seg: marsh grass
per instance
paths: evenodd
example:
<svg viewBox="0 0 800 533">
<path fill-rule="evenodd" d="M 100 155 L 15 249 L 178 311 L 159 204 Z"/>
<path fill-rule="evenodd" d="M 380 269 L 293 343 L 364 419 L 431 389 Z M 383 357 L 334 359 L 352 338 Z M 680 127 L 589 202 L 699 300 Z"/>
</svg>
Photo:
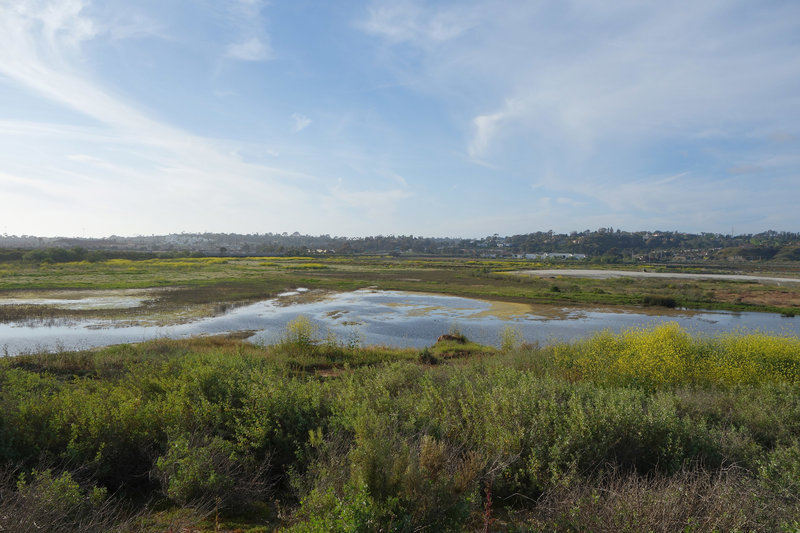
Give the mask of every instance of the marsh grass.
<svg viewBox="0 0 800 533">
<path fill-rule="evenodd" d="M 577 486 L 554 490 L 542 496 L 533 512 L 524 512 L 514 516 L 514 520 L 535 531 L 568 531 L 589 530 L 597 532 L 640 531 L 793 531 L 797 524 L 786 520 L 785 515 L 800 516 L 800 502 L 796 499 L 788 501 L 776 497 L 755 484 L 742 472 L 729 468 L 715 473 L 688 469 L 670 477 L 647 478 L 614 471 L 607 474 L 594 486 Z"/>
<path fill-rule="evenodd" d="M 704 280 L 666 282 L 662 280 L 621 278 L 612 279 L 544 278 L 517 275 L 509 271 L 540 267 L 540 264 L 522 261 L 506 261 L 451 258 L 395 258 L 372 256 L 352 257 L 284 257 L 119 259 L 94 262 L 43 264 L 10 261 L 1 263 L 0 292 L 20 290 L 166 288 L 143 310 L 168 319 L 190 307 L 199 315 L 214 315 L 229 306 L 271 298 L 293 286 L 344 291 L 368 287 L 390 290 L 418 291 L 514 302 L 548 304 L 564 306 L 666 304 L 672 299 L 683 307 L 777 312 L 792 315 L 800 308 L 800 284 L 783 287 L 767 284 Z M 27 308 L 7 311 L 9 321 L 44 313 L 49 317 L 107 317 L 113 315 L 107 309 L 78 314 L 65 311 Z M 130 311 L 120 310 L 114 316 L 131 317 Z"/>
<path fill-rule="evenodd" d="M 479 344 L 471 341 L 456 328 L 451 328 L 450 332 L 444 334 L 439 337 L 434 345 L 426 350 L 433 358 L 431 362 L 440 358 L 445 359 L 488 355 L 496 353 L 497 350 L 493 347 Z M 425 359 L 426 355 L 421 358 Z"/>
<path fill-rule="evenodd" d="M 320 327 L 303 314 L 288 323 L 284 329 L 278 342 L 273 346 L 264 346 L 275 362 L 295 371 L 303 373 L 317 373 L 321 372 L 326 376 L 330 370 L 363 366 L 402 360 L 409 361 L 415 359 L 419 353 L 413 349 L 402 349 L 379 346 L 362 346 L 357 333 L 352 333 L 347 339 L 340 339 L 331 331 L 322 332 Z"/>
</svg>

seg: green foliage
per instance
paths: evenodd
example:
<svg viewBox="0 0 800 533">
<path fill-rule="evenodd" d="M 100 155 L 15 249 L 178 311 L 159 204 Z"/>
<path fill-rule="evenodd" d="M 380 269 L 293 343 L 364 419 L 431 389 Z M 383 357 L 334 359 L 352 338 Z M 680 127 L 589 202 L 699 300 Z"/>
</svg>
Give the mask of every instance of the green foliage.
<svg viewBox="0 0 800 533">
<path fill-rule="evenodd" d="M 523 342 L 523 337 L 521 332 L 519 329 L 512 326 L 506 326 L 501 333 L 501 341 L 500 345 L 503 352 L 508 352 L 520 348 Z"/>
<path fill-rule="evenodd" d="M 680 530 L 697 520 L 734 526 L 751 524 L 750 515 L 777 528 L 800 519 L 800 447 L 800 401 L 797 338 L 738 334 L 699 339 L 672 325 L 617 334 L 605 333 L 584 341 L 541 348 L 520 344 L 516 333 L 508 332 L 505 352 L 477 350 L 455 360 L 436 355 L 435 346 L 423 351 L 440 364 L 432 365 L 416 351 L 341 346 L 336 340 L 318 341 L 305 324 L 297 328 L 293 344 L 262 347 L 222 338 L 163 341 L 109 348 L 89 354 L 45 354 L 0 360 L 0 463 L 31 473 L 10 486 L 2 500 L 34 508 L 60 509 L 75 524 L 102 511 L 103 486 L 134 502 L 146 495 L 164 494 L 160 505 L 192 506 L 235 513 L 271 508 L 273 498 L 280 500 L 280 512 L 262 512 L 254 520 L 299 531 L 406 531 L 424 527 L 439 531 L 476 530 L 483 526 L 487 503 L 483 488 L 492 486 L 492 514 L 520 527 L 589 530 L 628 524 L 614 517 L 628 508 L 675 517 L 664 529 Z M 660 497 L 696 506 L 678 513 L 654 503 Z M 40 464 L 70 465 L 74 474 L 42 470 Z M 445 339 L 451 350 L 472 343 Z M 714 501 L 718 508 L 703 508 L 701 501 Z M 711 520 L 728 512 L 735 520 Z M 725 477 L 731 464 L 736 466 L 735 477 Z"/>
<path fill-rule="evenodd" d="M 309 351 L 316 345 L 318 341 L 316 337 L 318 331 L 318 327 L 310 321 L 308 317 L 301 315 L 288 323 L 282 336 L 281 345 L 303 351 Z"/>
<path fill-rule="evenodd" d="M 642 304 L 646 306 L 654 306 L 670 308 L 674 308 L 677 306 L 677 302 L 674 298 L 669 296 L 651 295 L 646 295 L 642 297 Z"/>
<path fill-rule="evenodd" d="M 440 363 L 440 359 L 435 356 L 430 349 L 427 347 L 420 351 L 419 357 L 419 361 L 423 364 L 431 365 L 435 365 Z"/>
<path fill-rule="evenodd" d="M 186 435 L 170 440 L 166 454 L 158 458 L 155 464 L 155 473 L 160 478 L 165 495 L 180 505 L 195 503 L 203 499 L 222 500 L 228 504 L 237 480 L 235 478 L 236 457 L 234 444 L 217 437 L 194 444 Z"/>
<path fill-rule="evenodd" d="M 60 476 L 53 478 L 51 470 L 47 469 L 43 471 L 33 470 L 28 481 L 26 474 L 21 474 L 17 484 L 17 488 L 23 498 L 27 498 L 40 500 L 42 505 L 50 507 L 56 512 L 71 512 L 78 509 L 84 502 L 84 497 L 77 482 L 73 480 L 71 474 L 65 471 Z"/>
<path fill-rule="evenodd" d="M 492 354 L 496 352 L 495 348 L 489 346 L 478 344 L 468 340 L 458 329 L 452 328 L 449 333 L 440 336 L 434 346 L 427 348 L 421 359 L 426 359 L 430 364 L 434 364 L 440 358 L 446 358 L 462 357 Z M 429 354 L 433 359 L 428 358 Z"/>
<path fill-rule="evenodd" d="M 75 480 L 70 472 L 64 470 L 59 476 L 54 476 L 51 469 L 39 470 L 33 469 L 29 475 L 21 474 L 16 484 L 18 505 L 34 520 L 38 520 L 43 526 L 50 523 L 55 524 L 66 524 L 79 522 L 81 518 L 103 508 L 108 498 L 108 492 L 104 487 L 93 486 L 84 488 Z"/>
<path fill-rule="evenodd" d="M 795 498 L 800 492 L 800 445 L 797 440 L 788 445 L 781 446 L 772 450 L 759 461 L 759 475 L 766 487 L 770 490 L 776 492 L 785 498 Z"/>
<path fill-rule="evenodd" d="M 722 334 L 717 336 L 693 338 L 676 323 L 667 323 L 650 329 L 633 328 L 618 334 L 603 332 L 595 335 L 589 339 L 571 344 L 558 344 L 549 349 L 558 365 L 570 375 L 603 383 L 619 385 L 631 385 L 658 388 L 680 385 L 731 386 L 739 384 L 774 383 L 786 382 L 793 383 L 800 381 L 800 339 L 755 333 L 749 334 Z"/>
<path fill-rule="evenodd" d="M 382 509 L 376 506 L 369 494 L 366 485 L 356 486 L 349 484 L 344 487 L 342 496 L 337 496 L 333 490 L 329 490 L 323 494 L 313 493 L 303 500 L 298 516 L 304 516 L 305 520 L 296 524 L 287 530 L 296 533 L 360 532 L 367 533 L 375 531 L 404 531 L 400 524 L 394 524 L 394 514 L 389 510 Z"/>
</svg>

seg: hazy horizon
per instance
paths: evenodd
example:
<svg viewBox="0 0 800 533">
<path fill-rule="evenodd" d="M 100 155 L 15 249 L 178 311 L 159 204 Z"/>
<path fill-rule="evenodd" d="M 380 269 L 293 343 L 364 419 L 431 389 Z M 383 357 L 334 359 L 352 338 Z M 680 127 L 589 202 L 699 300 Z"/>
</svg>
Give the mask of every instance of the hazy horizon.
<svg viewBox="0 0 800 533">
<path fill-rule="evenodd" d="M 609 227 L 638 231 L 740 234 L 800 230 L 800 4 L 790 1 L 622 2 L 481 0 L 429 2 L 360 0 L 346 3 L 233 0 L 229 2 L 53 0 L 0 0 L 0 234 L 96 238 L 178 233 L 292 233 L 347 236 L 414 235 L 471 238 L 552 230 L 559 233 Z"/>
<path fill-rule="evenodd" d="M 597 233 L 603 230 L 609 230 L 630 234 L 650 234 L 654 236 L 673 233 L 688 235 L 714 235 L 734 239 L 772 232 L 786 234 L 797 235 L 798 232 L 787 231 L 767 230 L 763 232 L 730 233 L 716 232 L 682 232 L 674 230 L 660 229 L 648 229 L 628 230 L 621 228 L 594 228 L 596 229 L 573 230 L 562 232 L 558 232 L 551 230 L 536 230 L 524 233 L 471 235 L 463 236 L 423 234 L 408 234 L 394 233 L 362 235 L 324 234 L 306 234 L 298 232 L 250 232 L 246 233 L 232 232 L 174 232 L 154 234 L 113 234 L 97 236 L 64 235 L 6 234 L 1 234 L 0 239 L 24 238 L 86 240 L 101 240 L 115 238 L 124 239 L 159 238 L 184 235 L 188 236 L 197 235 L 217 235 L 264 236 L 317 238 L 344 239 L 360 239 L 380 237 L 391 238 L 411 237 L 423 239 L 446 240 L 481 240 L 495 237 L 504 239 L 522 235 L 545 234 L 549 232 L 558 236 L 581 235 L 585 232 Z"/>
</svg>

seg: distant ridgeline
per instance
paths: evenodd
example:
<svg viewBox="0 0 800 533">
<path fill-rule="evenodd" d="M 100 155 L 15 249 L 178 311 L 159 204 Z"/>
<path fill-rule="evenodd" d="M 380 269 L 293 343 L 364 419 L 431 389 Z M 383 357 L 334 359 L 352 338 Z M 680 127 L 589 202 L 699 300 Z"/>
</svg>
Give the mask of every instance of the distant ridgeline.
<svg viewBox="0 0 800 533">
<path fill-rule="evenodd" d="M 357 254 L 428 255 L 500 258 L 519 258 L 552 261 L 586 261 L 606 263 L 637 262 L 693 262 L 705 260 L 754 261 L 800 261 L 800 233 L 769 231 L 757 234 L 727 235 L 712 233 L 695 234 L 663 231 L 646 231 L 630 232 L 601 227 L 597 230 L 561 234 L 548 231 L 502 237 L 497 234 L 479 239 L 438 238 L 411 236 L 332 237 L 328 235 L 313 236 L 296 233 L 266 234 L 185 233 L 156 236 L 85 238 L 39 237 L 31 236 L 0 236 L 0 260 L 22 260 L 36 262 L 96 261 L 112 258 L 143 258 L 189 256 L 233 256 Z"/>
</svg>

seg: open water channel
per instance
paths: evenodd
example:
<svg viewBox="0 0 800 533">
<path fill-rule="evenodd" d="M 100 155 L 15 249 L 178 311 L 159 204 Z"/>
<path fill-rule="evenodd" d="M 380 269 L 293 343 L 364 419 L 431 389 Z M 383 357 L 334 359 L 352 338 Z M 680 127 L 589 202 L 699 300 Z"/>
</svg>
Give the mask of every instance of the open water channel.
<svg viewBox="0 0 800 533">
<path fill-rule="evenodd" d="M 287 323 L 301 315 L 306 316 L 318 326 L 321 338 L 330 331 L 343 343 L 378 344 L 402 347 L 422 347 L 432 345 L 440 334 L 457 329 L 476 342 L 498 346 L 506 326 L 517 328 L 527 342 L 545 343 L 586 337 L 598 331 L 608 329 L 616 332 L 633 327 L 645 327 L 672 320 L 692 333 L 711 334 L 737 330 L 756 331 L 786 335 L 800 335 L 800 318 L 788 318 L 776 314 L 747 312 L 687 311 L 606 308 L 584 309 L 491 302 L 451 296 L 393 291 L 362 290 L 301 298 L 305 289 L 299 289 L 276 298 L 232 309 L 221 315 L 169 326 L 131 325 L 110 320 L 53 320 L 0 323 L 0 354 L 11 355 L 36 351 L 76 350 L 122 343 L 134 343 L 163 337 L 174 338 L 244 331 L 255 331 L 250 341 L 269 344 L 278 341 Z M 88 305 L 79 296 L 62 304 L 75 306 Z M 129 296 L 117 302 L 121 306 L 136 306 Z"/>
</svg>

